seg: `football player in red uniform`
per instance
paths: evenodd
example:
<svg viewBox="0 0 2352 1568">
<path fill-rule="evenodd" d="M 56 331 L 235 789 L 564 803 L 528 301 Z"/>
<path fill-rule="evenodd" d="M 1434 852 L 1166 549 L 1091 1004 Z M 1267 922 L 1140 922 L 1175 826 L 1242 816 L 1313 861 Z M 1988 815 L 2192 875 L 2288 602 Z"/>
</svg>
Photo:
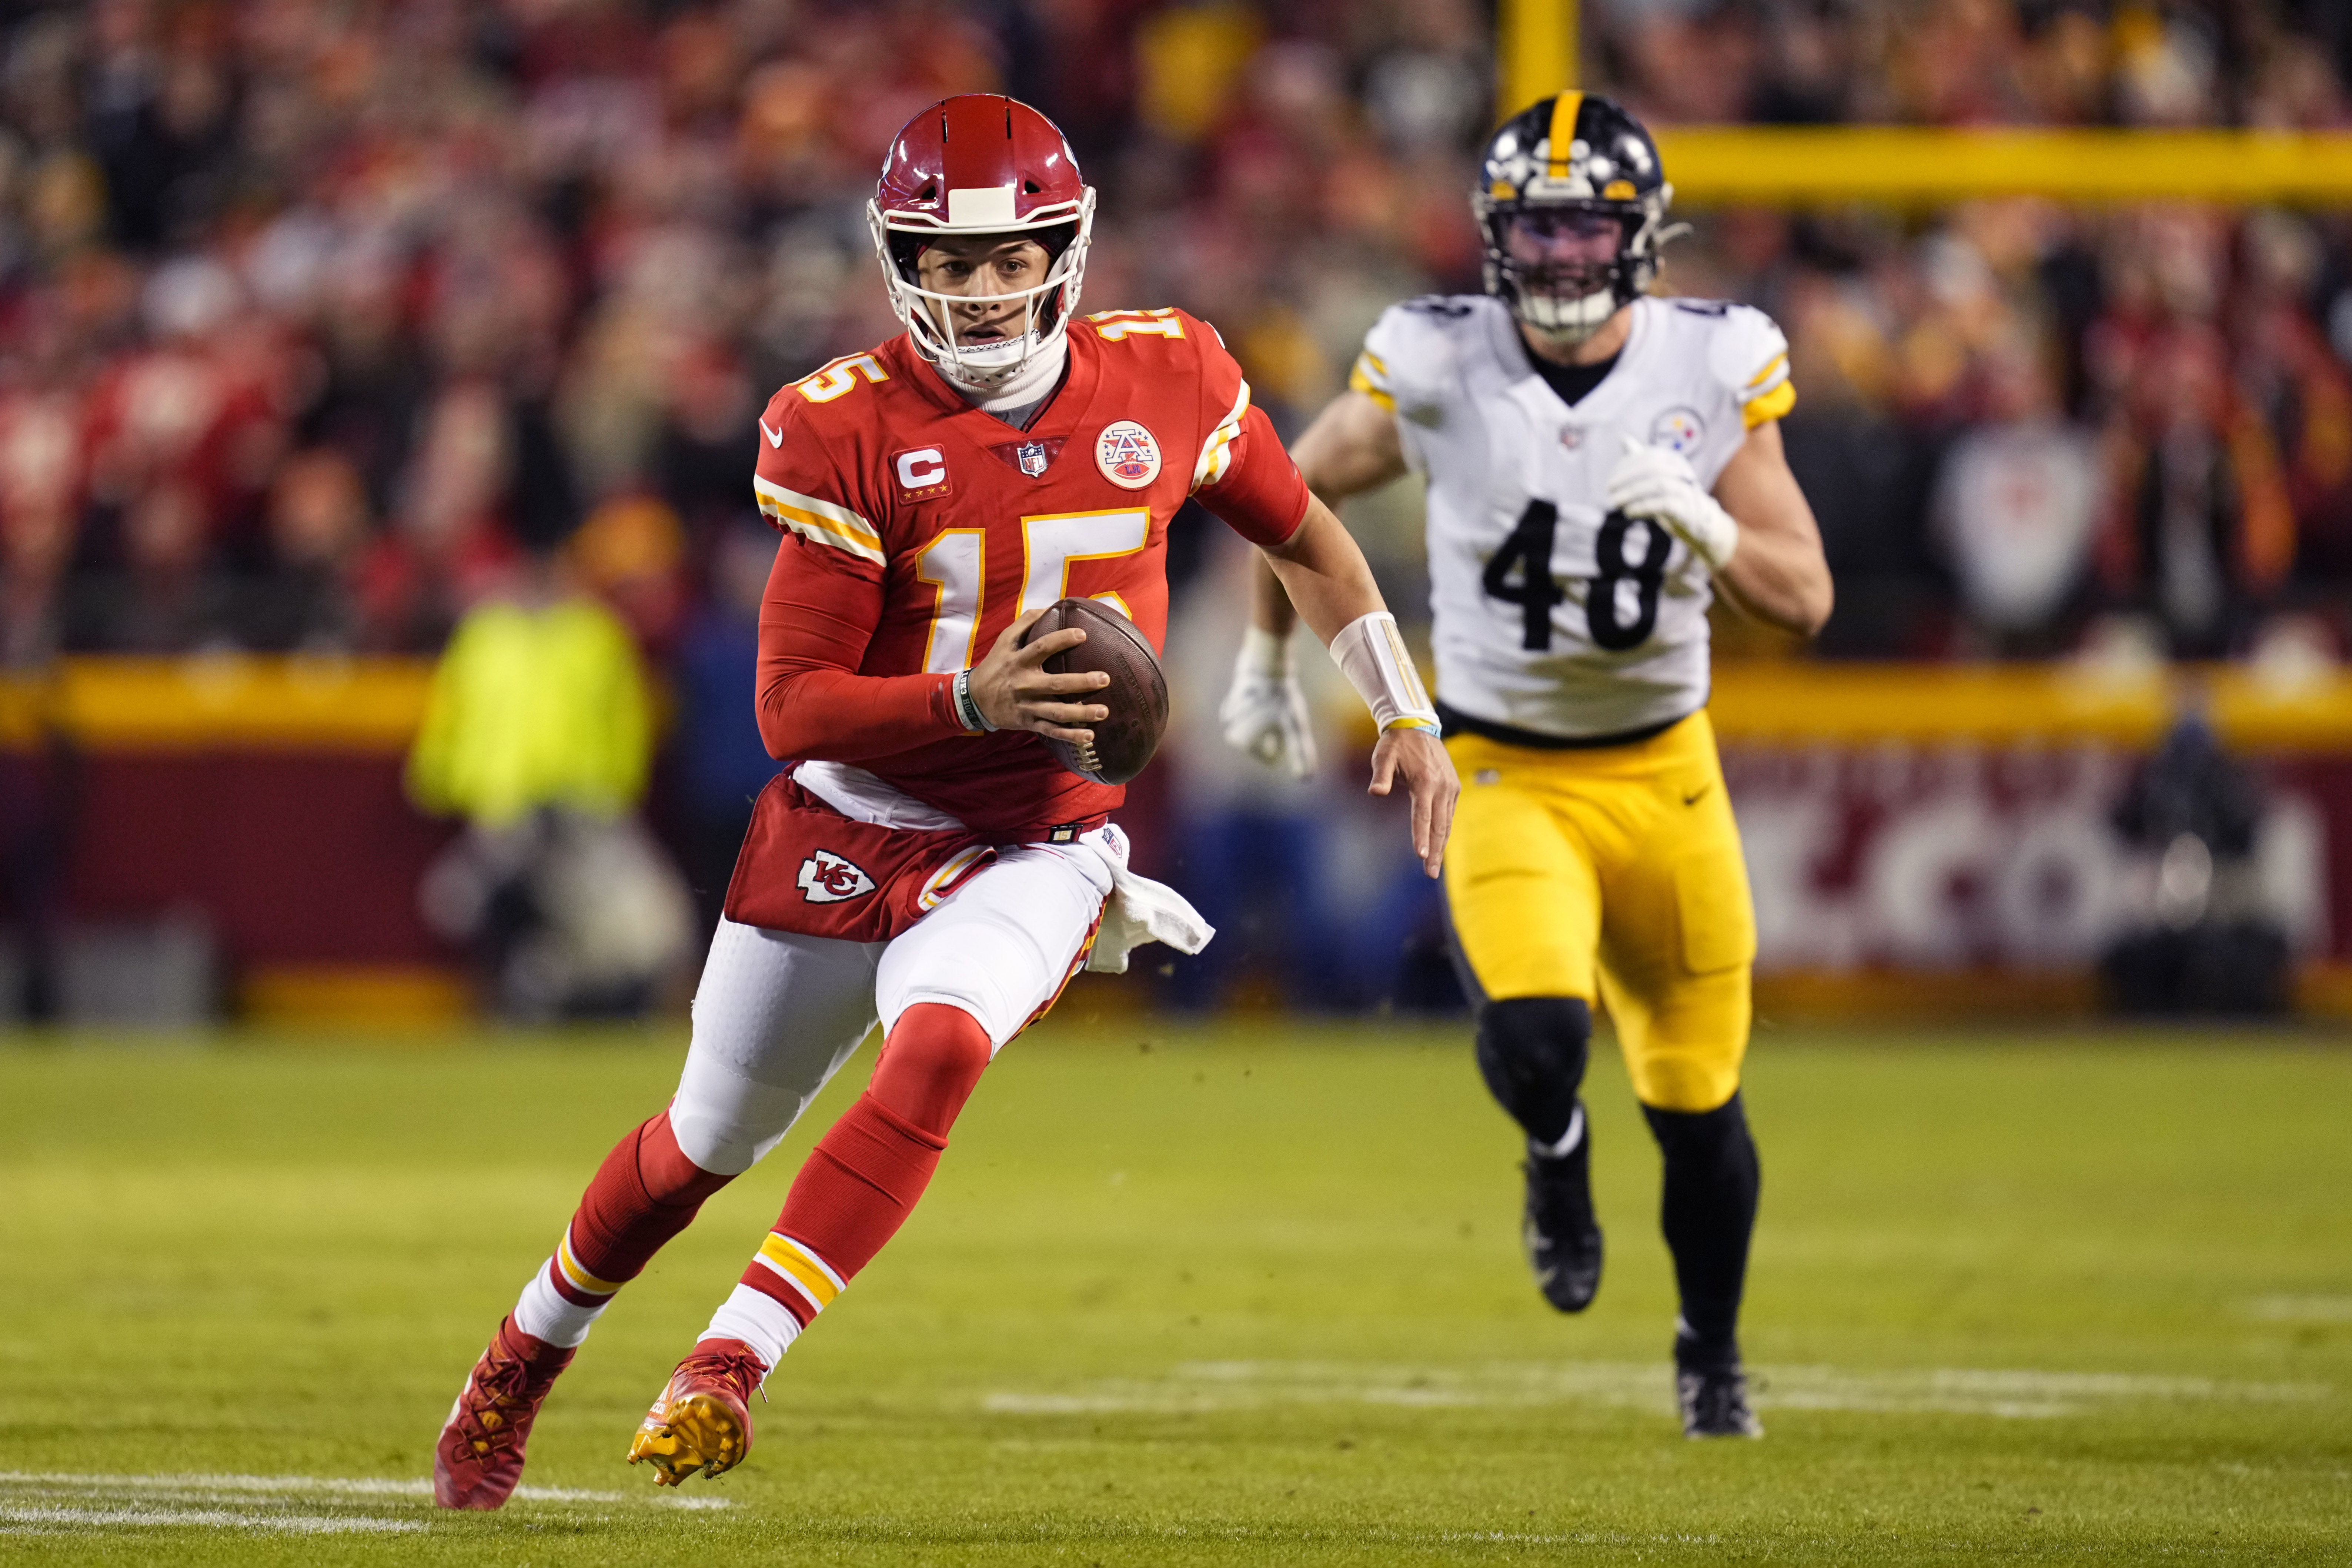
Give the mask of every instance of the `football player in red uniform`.
<svg viewBox="0 0 2352 1568">
<path fill-rule="evenodd" d="M 893 142 L 868 215 L 903 335 L 782 388 L 765 409 L 754 489 L 782 537 L 761 616 L 758 719 L 772 753 L 796 763 L 760 797 L 695 1002 L 691 1049 L 673 1101 L 616 1146 L 466 1384 L 436 1449 L 436 1500 L 447 1507 L 498 1508 L 519 1482 L 530 1421 L 598 1313 L 710 1194 L 772 1150 L 878 1019 L 885 1041 L 868 1089 L 815 1146 L 748 1269 L 654 1405 L 629 1450 L 668 1485 L 739 1464 L 752 1437 L 747 1402 L 791 1342 L 887 1243 L 927 1185 L 958 1113 L 993 1054 L 1046 1008 L 1079 966 L 1121 971 L 1129 948 L 1154 939 L 1196 952 L 1211 933 L 1178 894 L 1132 874 L 1112 812 L 1123 793 L 1061 769 L 1038 736 L 1089 741 L 1105 674 L 1047 674 L 1044 663 L 1086 634 L 1066 629 L 1018 645 L 1038 611 L 1067 595 L 1111 601 L 1159 647 L 1166 629 L 1166 527 L 1190 496 L 1259 546 L 1377 718 L 1371 793 L 1410 792 L 1414 849 L 1437 876 L 1457 787 L 1430 705 L 1356 544 L 1307 488 L 1213 328 L 1173 309 L 1076 316 L 1095 205 L 1057 129 L 1025 104 L 972 94 L 926 109 Z"/>
</svg>

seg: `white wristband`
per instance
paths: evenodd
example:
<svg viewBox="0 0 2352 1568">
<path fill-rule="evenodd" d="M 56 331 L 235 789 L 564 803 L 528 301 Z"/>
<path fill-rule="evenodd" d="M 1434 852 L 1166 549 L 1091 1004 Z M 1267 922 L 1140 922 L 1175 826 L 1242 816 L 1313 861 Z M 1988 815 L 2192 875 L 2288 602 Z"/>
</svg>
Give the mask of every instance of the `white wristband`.
<svg viewBox="0 0 2352 1568">
<path fill-rule="evenodd" d="M 967 668 L 956 674 L 951 684 L 951 695 L 958 716 L 967 732 L 995 732 L 999 727 L 989 721 L 970 691 L 971 669 Z"/>
<path fill-rule="evenodd" d="M 1247 674 L 1279 679 L 1290 674 L 1290 645 L 1288 637 L 1279 637 L 1252 623 L 1245 630 L 1236 662 L 1237 670 Z"/>
<path fill-rule="evenodd" d="M 1400 726 L 1437 729 L 1437 716 L 1416 669 L 1403 644 L 1393 616 L 1384 610 L 1370 613 L 1347 625 L 1333 639 L 1328 648 L 1339 668 L 1369 706 L 1380 731 Z"/>
</svg>

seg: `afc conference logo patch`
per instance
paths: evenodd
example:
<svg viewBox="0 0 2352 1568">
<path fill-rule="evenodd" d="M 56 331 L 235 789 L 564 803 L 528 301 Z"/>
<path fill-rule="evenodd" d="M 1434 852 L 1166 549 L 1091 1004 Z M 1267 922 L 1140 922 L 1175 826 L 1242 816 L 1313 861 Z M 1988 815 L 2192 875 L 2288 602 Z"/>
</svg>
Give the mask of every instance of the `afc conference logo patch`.
<svg viewBox="0 0 2352 1568">
<path fill-rule="evenodd" d="M 829 851 L 818 849 L 801 864 L 796 880 L 807 901 L 819 904 L 844 901 L 873 892 L 877 885 L 867 873 L 850 861 Z"/>
<path fill-rule="evenodd" d="M 1696 450 L 1706 436 L 1705 423 L 1696 412 L 1687 407 L 1677 406 L 1663 413 L 1654 420 L 1650 432 L 1650 444 L 1686 457 Z"/>
<path fill-rule="evenodd" d="M 1097 465 L 1104 476 L 1116 485 L 1128 489 L 1142 489 L 1155 481 L 1160 472 L 1161 458 L 1154 437 L 1145 426 L 1132 420 L 1121 420 L 1105 426 L 1097 439 Z"/>
</svg>

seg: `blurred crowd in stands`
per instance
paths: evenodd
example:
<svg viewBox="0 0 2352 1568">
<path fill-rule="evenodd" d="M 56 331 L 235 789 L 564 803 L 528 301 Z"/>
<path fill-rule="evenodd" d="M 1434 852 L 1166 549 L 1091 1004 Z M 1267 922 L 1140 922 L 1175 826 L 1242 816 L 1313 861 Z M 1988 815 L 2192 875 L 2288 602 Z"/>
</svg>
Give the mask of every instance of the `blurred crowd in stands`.
<svg viewBox="0 0 2352 1568">
<path fill-rule="evenodd" d="M 1786 427 L 1792 461 L 1820 512 L 1839 580 L 1840 610 L 1821 648 L 1831 655 L 1958 657 L 2083 653 L 2132 659 L 2255 654 L 2297 668 L 2342 655 L 2352 626 L 2352 229 L 2344 214 L 2161 207 L 2090 209 L 2011 200 L 1919 214 L 1721 212 L 1706 215 L 1670 272 L 1675 291 L 1735 295 L 1769 309 L 1790 331 L 1801 406 Z M 1621 0 L 1595 6 L 1597 83 L 1654 121 L 2346 130 L 2352 10 L 2322 0 L 2094 5 L 2073 0 Z"/>
<path fill-rule="evenodd" d="M 754 416 L 775 386 L 894 332 L 862 208 L 887 138 L 918 108 L 952 91 L 1001 89 L 1062 122 L 1102 197 L 1087 307 L 1183 305 L 1216 321 L 1279 425 L 1293 431 L 1335 392 L 1378 310 L 1416 291 L 1477 288 L 1480 255 L 1464 196 L 1492 113 L 1492 10 L 1471 0 L 98 0 L 6 7 L 0 57 L 0 664 L 23 670 L 65 652 L 436 652 L 468 607 L 501 595 L 601 598 L 676 697 L 675 841 L 723 874 L 745 796 L 770 769 L 750 722 L 750 649 L 768 541 L 749 501 Z M 1670 253 L 1667 288 L 1759 302 L 1788 327 L 1800 399 L 1785 435 L 1828 535 L 1841 605 L 1821 647 L 1831 657 L 2339 657 L 2352 631 L 2352 222 L 2342 212 L 2066 207 L 2005 200 L 1941 212 L 1691 210 L 1697 234 Z M 2347 117 L 2347 12 L 2320 0 L 2090 5 L 2063 0 L 1588 0 L 1586 72 L 1654 123 L 1728 121 L 2340 127 Z M 1401 610 L 1418 614 L 1417 508 L 1399 494 L 1350 512 Z M 1192 519 L 1173 538 L 1181 629 L 1188 581 L 1216 577 L 1233 547 Z"/>
<path fill-rule="evenodd" d="M 657 660 L 677 654 L 729 529 L 748 525 L 753 416 L 776 384 L 893 332 L 861 214 L 883 146 L 909 113 L 948 92 L 1000 88 L 1044 103 L 1069 130 L 1107 201 L 1087 300 L 1093 308 L 1180 300 L 1223 323 L 1272 395 L 1303 406 L 1335 388 L 1366 319 L 1391 297 L 1475 276 L 1461 162 L 1486 113 L 1485 20 L 1463 0 L 1323 6 L 1303 29 L 1238 9 L 1095 5 L 436 3 L 101 3 L 21 9 L 6 32 L 0 158 L 0 654 L 19 666 L 59 649 L 160 651 L 211 647 L 432 651 L 465 605 L 511 575 L 521 554 L 559 551 L 576 578 L 611 600 Z"/>
<path fill-rule="evenodd" d="M 740 639 L 751 420 L 773 386 L 891 332 L 860 213 L 880 148 L 908 112 L 942 93 L 994 87 L 1036 101 L 1066 124 L 1104 198 L 1087 305 L 1183 304 L 1218 321 L 1280 422 L 1292 428 L 1339 386 L 1364 326 L 1396 297 L 1477 285 L 1477 248 L 1462 198 L 1470 158 L 1490 115 L 1490 15 L 1470 0 L 1171 5 L 1138 0 L 833 3 L 808 0 L 104 1 L 12 8 L 0 77 L 0 658 L 21 668 L 63 651 L 436 650 L 463 609 L 543 555 L 616 609 L 654 660 L 692 683 L 716 639 Z M 2334 651 L 2352 607 L 2352 226 L 2336 213 L 2074 209 L 2009 201 L 1933 213 L 1705 211 L 1667 271 L 1671 289 L 1754 300 L 1789 327 L 1801 398 L 1787 435 L 1828 529 L 1843 590 L 1832 655 L 1986 656 L 2123 646 L 2157 655 L 2245 653 L 2281 625 L 2307 650 Z M 2346 12 L 2313 0 L 2163 5 L 1978 0 L 1598 0 L 1585 7 L 1591 80 L 1654 121 L 1865 121 L 2332 127 L 2345 119 Z M 1412 600 L 1412 508 L 1392 505 L 1364 526 Z"/>
<path fill-rule="evenodd" d="M 2343 124 L 2345 66 L 2352 60 L 2352 14 L 2334 0 L 1588 0 L 1582 11 L 1594 36 L 1586 52 L 1594 87 L 1618 93 L 1638 115 L 1661 122 L 1867 123 L 2328 129 Z"/>
</svg>

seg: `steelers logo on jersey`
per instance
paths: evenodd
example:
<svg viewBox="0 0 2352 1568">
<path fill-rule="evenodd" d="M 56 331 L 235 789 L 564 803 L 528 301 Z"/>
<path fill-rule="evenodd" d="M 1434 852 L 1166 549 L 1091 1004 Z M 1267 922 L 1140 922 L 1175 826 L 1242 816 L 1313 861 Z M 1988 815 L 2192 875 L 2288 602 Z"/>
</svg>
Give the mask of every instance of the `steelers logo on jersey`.
<svg viewBox="0 0 2352 1568">
<path fill-rule="evenodd" d="M 1687 407 L 1676 406 L 1659 415 L 1651 426 L 1650 443 L 1685 457 L 1697 448 L 1705 438 L 1706 428 L 1704 421 L 1696 412 Z"/>
<path fill-rule="evenodd" d="M 1144 426 L 1130 420 L 1121 420 L 1105 426 L 1097 440 L 1097 465 L 1104 476 L 1116 485 L 1128 489 L 1141 489 L 1152 484 L 1160 472 L 1161 458 L 1155 438 Z"/>
</svg>

